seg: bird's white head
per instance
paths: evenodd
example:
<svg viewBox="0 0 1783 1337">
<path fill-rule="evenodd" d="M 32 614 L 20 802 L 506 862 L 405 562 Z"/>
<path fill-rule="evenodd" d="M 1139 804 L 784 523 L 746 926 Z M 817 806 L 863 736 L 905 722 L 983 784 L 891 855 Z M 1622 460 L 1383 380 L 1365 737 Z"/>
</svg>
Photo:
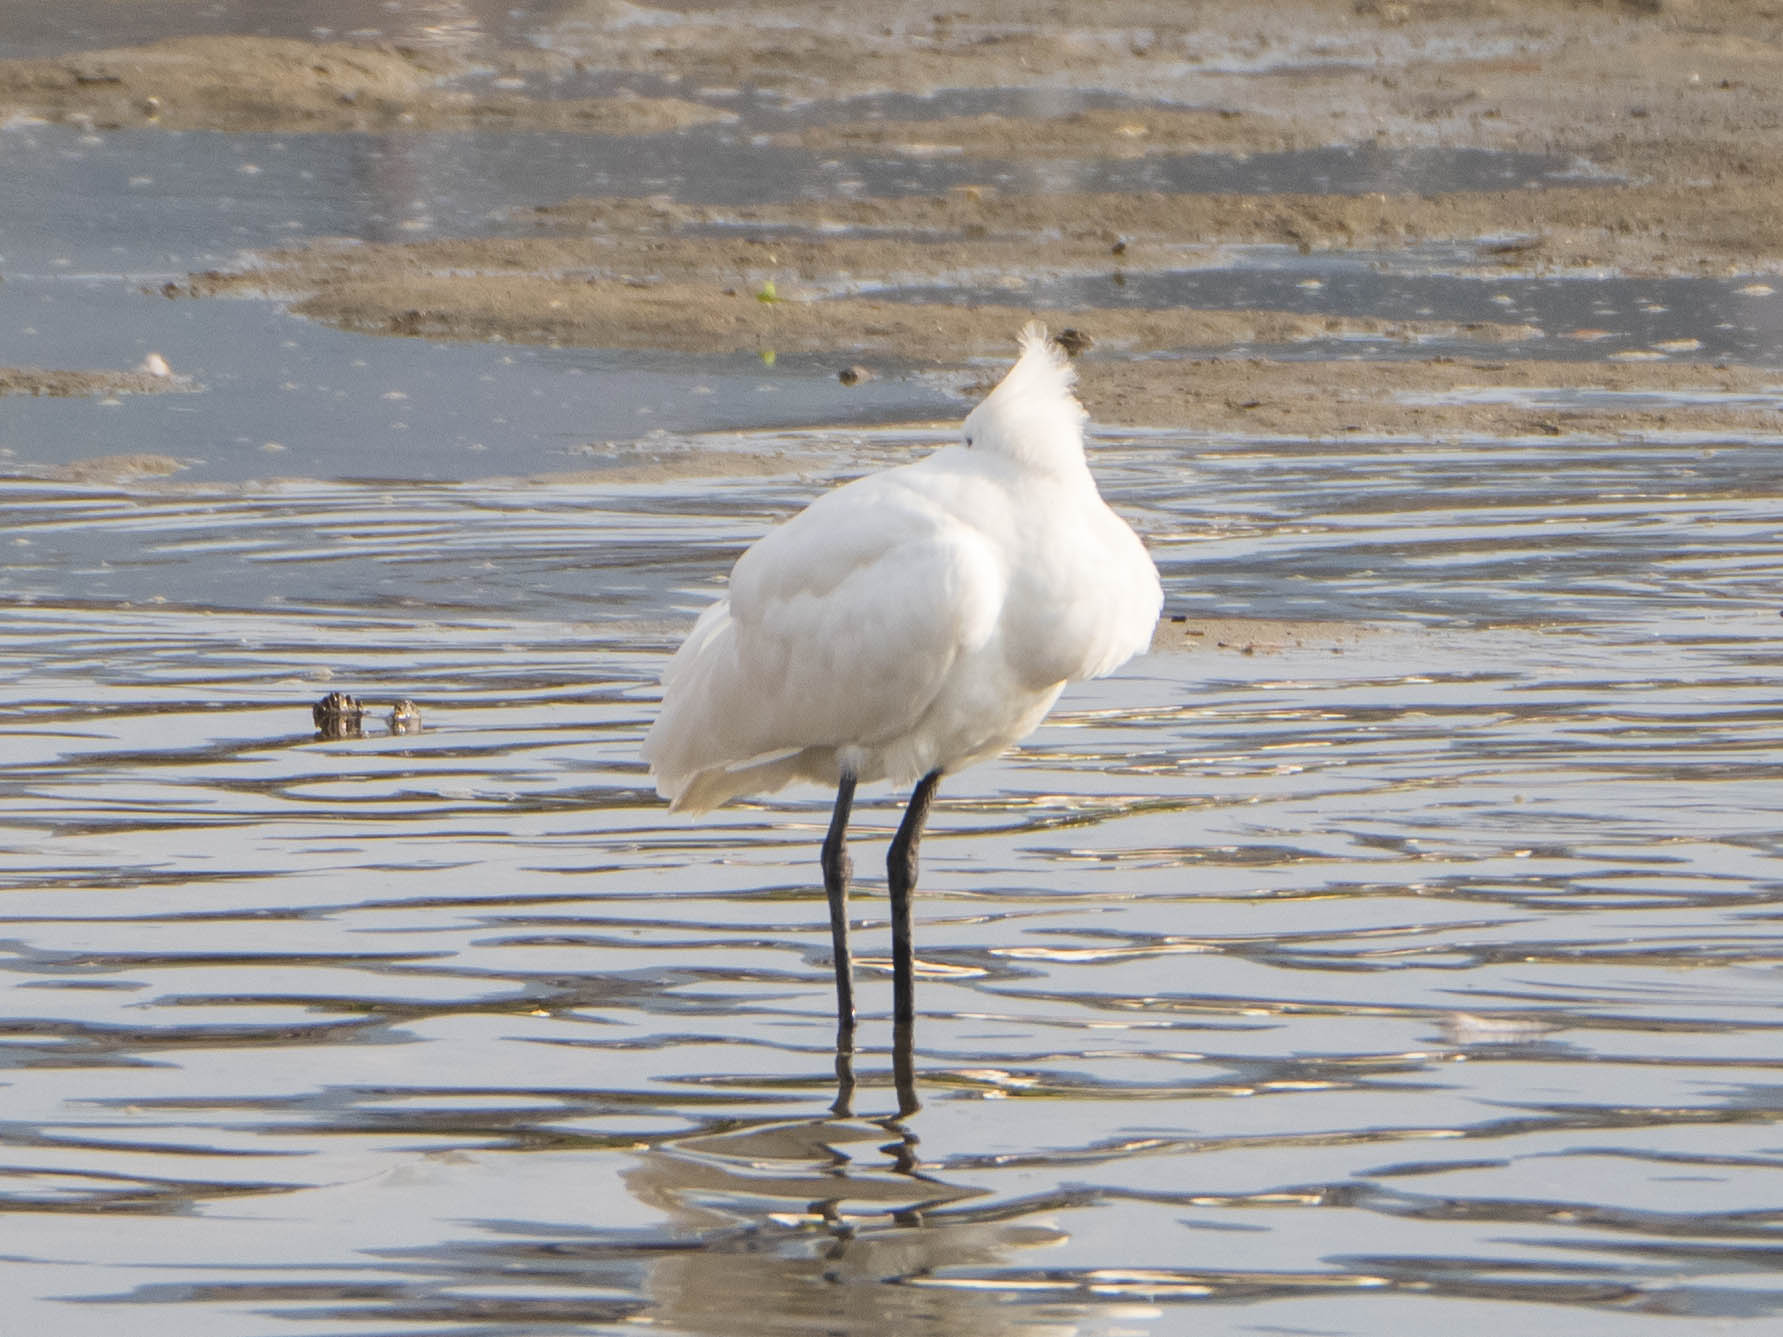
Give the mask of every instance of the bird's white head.
<svg viewBox="0 0 1783 1337">
<path fill-rule="evenodd" d="M 1003 455 L 1044 470 L 1084 466 L 1083 424 L 1088 416 L 1071 391 L 1076 376 L 1065 351 L 1051 340 L 1044 325 L 1032 321 L 1023 328 L 1019 338 L 1021 353 L 1013 368 L 963 422 L 963 441 L 969 448 Z"/>
</svg>

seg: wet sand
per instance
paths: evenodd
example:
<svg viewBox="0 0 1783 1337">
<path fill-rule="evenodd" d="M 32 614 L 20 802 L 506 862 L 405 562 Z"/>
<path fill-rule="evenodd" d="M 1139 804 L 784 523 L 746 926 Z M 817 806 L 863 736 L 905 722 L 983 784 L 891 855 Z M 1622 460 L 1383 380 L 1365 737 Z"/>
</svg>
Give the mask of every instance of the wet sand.
<svg viewBox="0 0 1783 1337">
<path fill-rule="evenodd" d="M 194 36 L 169 39 L 140 47 L 83 52 L 60 58 L 0 62 L 0 120 L 22 116 L 109 129 L 156 126 L 172 130 L 322 132 L 495 128 L 631 134 L 657 133 L 724 117 L 723 111 L 679 99 L 638 97 L 542 99 L 490 87 L 474 92 L 446 87 L 445 80 L 467 73 L 464 60 L 415 47 L 231 36 Z"/>
<path fill-rule="evenodd" d="M 813 3 L 763 0 L 740 25 L 736 6 L 661 4 L 646 24 L 603 10 L 549 51 L 478 53 L 497 74 L 597 68 L 658 74 L 681 91 L 673 98 L 544 99 L 465 80 L 469 59 L 437 50 L 237 38 L 183 39 L 147 47 L 0 65 L 0 109 L 55 119 L 210 129 L 533 128 L 652 134 L 727 114 L 716 104 L 740 85 L 802 97 L 962 88 L 1035 87 L 1035 113 L 868 120 L 842 112 L 775 135 L 796 146 L 991 159 L 1102 159 L 1206 151 L 1243 154 L 1344 145 L 1527 151 L 1578 164 L 1577 184 L 1427 193 L 1300 194 L 1014 193 L 970 185 L 943 195 L 728 207 L 633 199 L 515 200 L 537 236 L 283 250 L 232 273 L 197 275 L 168 294 L 278 293 L 307 317 L 391 336 L 715 353 L 830 353 L 839 368 L 882 361 L 960 369 L 1002 354 L 1025 309 L 872 297 L 897 286 L 991 288 L 1040 275 L 1150 275 L 1219 263 L 1222 246 L 1281 245 L 1307 252 L 1453 244 L 1470 249 L 1461 271 L 1482 275 L 1768 275 L 1783 269 L 1776 219 L 1783 205 L 1783 47 L 1767 10 L 1720 0 L 1657 0 L 1650 4 L 1399 2 L 1100 6 L 1092 23 L 1060 31 L 1045 5 L 999 5 L 994 18 L 897 5 L 868 19 Z M 1533 333 L 1525 325 L 1311 316 L 1290 311 L 1090 308 L 1048 314 L 1094 337 L 1082 383 L 1092 414 L 1108 423 L 1294 433 L 1775 431 L 1775 371 L 1641 352 L 1649 361 L 1605 361 L 1589 337 L 1546 341 L 1541 364 L 1418 354 L 1419 342 L 1519 343 Z M 1523 406 L 1484 402 L 1540 389 L 1704 394 L 1700 403 Z M 1262 356 L 1305 341 L 1359 338 L 1401 344 L 1392 362 Z M 1047 89 L 1122 89 L 1121 105 L 1046 112 Z"/>
<path fill-rule="evenodd" d="M 148 394 L 187 391 L 194 389 L 192 381 L 186 377 L 140 370 L 135 371 L 48 369 L 33 367 L 0 367 L 0 396 L 25 395 L 65 398 L 123 394 Z"/>
<path fill-rule="evenodd" d="M 776 280 L 743 270 L 716 270 L 713 282 L 729 281 L 714 293 L 711 282 L 572 277 L 568 274 L 471 274 L 418 268 L 410 248 L 367 247 L 315 261 L 312 255 L 275 253 L 271 265 L 242 273 L 196 275 L 181 293 L 212 296 L 225 291 L 296 294 L 296 311 L 341 327 L 376 333 L 578 346 L 671 349 L 695 353 L 835 351 L 946 365 L 966 356 L 999 356 L 1023 317 L 1008 309 L 847 298 L 813 300 L 790 295 Z M 1074 311 L 1071 319 L 1092 334 L 1097 346 L 1134 352 L 1366 335 L 1405 339 L 1461 334 L 1487 341 L 1520 337 L 1528 329 L 1502 324 L 1330 317 L 1271 311 L 1145 310 L 1110 308 Z"/>
<path fill-rule="evenodd" d="M 1198 653 L 1278 654 L 1284 651 L 1314 649 L 1337 654 L 1383 633 L 1382 628 L 1355 622 L 1294 620 L 1247 617 L 1206 617 L 1169 614 L 1159 621 L 1151 647 L 1153 653 Z"/>
</svg>

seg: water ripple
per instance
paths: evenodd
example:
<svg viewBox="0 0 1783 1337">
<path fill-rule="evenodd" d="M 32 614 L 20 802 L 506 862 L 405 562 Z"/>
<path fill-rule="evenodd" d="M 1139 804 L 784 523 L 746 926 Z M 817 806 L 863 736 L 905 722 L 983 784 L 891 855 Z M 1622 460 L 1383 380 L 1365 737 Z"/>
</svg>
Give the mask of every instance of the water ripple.
<svg viewBox="0 0 1783 1337">
<path fill-rule="evenodd" d="M 1778 1007 L 1783 999 L 1776 689 L 1779 477 L 1774 450 L 1735 443 L 1243 443 L 1150 434 L 1106 440 L 1097 463 L 1162 558 L 1172 615 L 1323 619 L 1181 642 L 1072 695 L 1027 748 L 947 785 L 924 856 L 915 1111 L 904 1110 L 890 1037 L 885 898 L 871 865 L 897 818 L 897 795 L 866 795 L 857 818 L 864 1049 L 839 1081 L 815 851 L 826 799 L 801 791 L 687 824 L 661 810 L 635 757 L 662 659 L 736 550 L 825 481 L 910 450 L 911 436 L 857 434 L 823 469 L 678 487 L 638 480 L 151 489 L 0 485 L 1 592 L 0 971 L 9 1120 L 0 1126 L 0 1209 L 32 1215 L 27 1255 L 49 1309 L 234 1332 L 266 1324 L 492 1333 L 651 1324 L 680 1332 L 748 1332 L 1198 1329 L 1209 1304 L 1236 1305 L 1272 1325 L 1408 1332 L 1449 1312 L 1564 1312 L 1569 1331 L 1616 1332 L 1643 1316 L 1770 1320 L 1778 1311 Z M 317 739 L 308 703 L 339 688 L 374 705 L 364 738 Z M 399 696 L 421 703 L 424 732 L 392 734 L 380 717 Z M 92 1218 L 106 1220 L 105 1264 L 90 1263 Z M 809 465 L 823 441 L 777 437 Z"/>
</svg>

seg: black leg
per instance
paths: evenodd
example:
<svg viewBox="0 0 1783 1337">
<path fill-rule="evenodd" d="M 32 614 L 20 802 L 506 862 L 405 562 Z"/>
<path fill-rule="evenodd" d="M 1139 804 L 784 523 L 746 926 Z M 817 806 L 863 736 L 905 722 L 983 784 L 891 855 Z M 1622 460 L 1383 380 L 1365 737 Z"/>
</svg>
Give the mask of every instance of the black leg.
<svg viewBox="0 0 1783 1337">
<path fill-rule="evenodd" d="M 897 1139 L 880 1148 L 892 1158 L 893 1171 L 922 1178 L 917 1135 L 905 1122 L 922 1108 L 915 1094 L 913 1047 L 913 1025 L 908 1022 L 894 1023 L 893 1070 L 897 1102 L 897 1114 L 876 1121 Z M 894 1212 L 893 1219 L 901 1224 L 918 1225 L 922 1223 L 921 1208 L 914 1211 Z"/>
<path fill-rule="evenodd" d="M 894 1024 L 893 1070 L 899 1120 L 917 1112 L 921 1107 L 916 1094 L 912 1023 L 902 1022 Z"/>
<path fill-rule="evenodd" d="M 839 1039 L 834 1060 L 837 1082 L 835 1099 L 830 1109 L 837 1118 L 849 1118 L 853 1116 L 853 1100 L 856 1083 L 853 1065 L 853 1051 L 851 1046 L 843 1044 Z"/>
<path fill-rule="evenodd" d="M 841 777 L 830 826 L 822 848 L 821 863 L 830 910 L 834 966 L 836 977 L 838 1030 L 837 1037 L 838 1053 L 852 1050 L 854 1011 L 851 958 L 848 938 L 847 897 L 852 861 L 847 851 L 845 836 L 857 779 L 852 773 L 844 772 Z"/>
<path fill-rule="evenodd" d="M 894 976 L 894 1024 L 910 1026 L 914 1020 L 911 896 L 917 879 L 919 845 L 922 831 L 941 772 L 937 770 L 926 774 L 915 788 L 903 819 L 888 851 L 888 881 L 890 894 Z"/>
</svg>

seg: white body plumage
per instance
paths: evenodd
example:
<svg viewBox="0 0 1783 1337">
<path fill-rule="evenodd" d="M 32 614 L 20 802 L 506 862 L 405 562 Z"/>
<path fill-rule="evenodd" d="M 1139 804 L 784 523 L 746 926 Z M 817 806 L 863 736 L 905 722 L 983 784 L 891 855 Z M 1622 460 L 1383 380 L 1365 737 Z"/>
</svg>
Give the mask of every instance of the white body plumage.
<svg viewBox="0 0 1783 1337">
<path fill-rule="evenodd" d="M 866 476 L 823 496 L 757 542 L 734 564 L 728 595 L 707 609 L 664 673 L 664 704 L 642 748 L 661 792 L 678 810 L 703 811 L 741 794 L 770 792 L 798 778 L 835 786 L 846 771 L 859 780 L 907 783 L 932 772 L 952 772 L 1002 751 L 1038 725 L 1067 683 L 1108 673 L 1150 644 L 1162 601 L 1157 571 L 1136 534 L 1103 503 L 1087 467 L 1070 363 L 1037 324 L 1022 330 L 1022 354 L 1008 375 L 965 420 L 962 440 L 918 462 Z"/>
</svg>

